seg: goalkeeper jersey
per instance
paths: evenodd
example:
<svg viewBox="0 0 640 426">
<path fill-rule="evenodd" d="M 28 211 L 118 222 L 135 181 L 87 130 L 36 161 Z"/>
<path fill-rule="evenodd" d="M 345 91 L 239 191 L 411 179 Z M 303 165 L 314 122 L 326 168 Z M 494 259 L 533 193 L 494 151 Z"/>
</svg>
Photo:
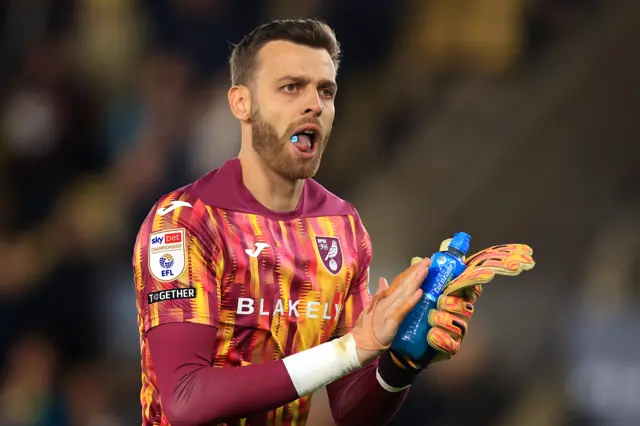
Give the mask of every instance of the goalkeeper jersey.
<svg viewBox="0 0 640 426">
<path fill-rule="evenodd" d="M 368 271 L 371 258 L 370 239 L 353 206 L 332 194 L 311 178 L 305 181 L 300 202 L 294 211 L 285 213 L 273 212 L 261 205 L 243 185 L 240 160 L 234 159 L 191 184 L 162 197 L 143 222 L 135 243 L 133 260 L 142 358 L 142 382 L 141 397 L 143 425 L 170 425 L 163 413 L 152 361 L 146 342 L 146 334 L 151 328 L 172 322 L 191 322 L 216 327 L 219 341 L 212 363 L 218 369 L 277 360 L 328 341 L 349 331 L 370 297 L 368 286 Z M 303 425 L 310 409 L 310 396 L 305 396 L 285 406 L 264 414 L 264 425 Z M 251 424 L 239 419 L 236 424 Z"/>
</svg>

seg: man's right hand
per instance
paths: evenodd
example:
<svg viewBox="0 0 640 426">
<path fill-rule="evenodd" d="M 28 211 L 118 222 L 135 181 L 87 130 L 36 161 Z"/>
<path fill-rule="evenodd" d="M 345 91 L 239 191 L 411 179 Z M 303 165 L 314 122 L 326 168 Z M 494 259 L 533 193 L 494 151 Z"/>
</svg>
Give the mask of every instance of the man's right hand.
<svg viewBox="0 0 640 426">
<path fill-rule="evenodd" d="M 390 286 L 385 278 L 380 278 L 378 291 L 370 303 L 361 314 L 351 333 L 355 339 L 359 362 L 364 366 L 373 361 L 390 347 L 392 341 L 397 332 L 400 325 L 406 316 L 422 297 L 422 291 L 420 287 L 428 272 L 430 262 L 428 258 L 412 265 L 396 277 Z"/>
</svg>

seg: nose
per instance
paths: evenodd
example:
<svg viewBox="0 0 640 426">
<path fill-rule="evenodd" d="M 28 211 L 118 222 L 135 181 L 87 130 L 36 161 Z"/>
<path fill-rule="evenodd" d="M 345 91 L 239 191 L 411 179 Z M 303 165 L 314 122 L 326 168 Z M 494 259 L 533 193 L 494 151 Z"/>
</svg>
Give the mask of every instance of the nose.
<svg viewBox="0 0 640 426">
<path fill-rule="evenodd" d="M 305 99 L 306 105 L 304 111 L 304 115 L 312 115 L 318 117 L 322 116 L 323 109 L 323 105 L 319 95 L 316 91 L 310 91 L 310 95 L 308 95 L 306 101 Z"/>
</svg>

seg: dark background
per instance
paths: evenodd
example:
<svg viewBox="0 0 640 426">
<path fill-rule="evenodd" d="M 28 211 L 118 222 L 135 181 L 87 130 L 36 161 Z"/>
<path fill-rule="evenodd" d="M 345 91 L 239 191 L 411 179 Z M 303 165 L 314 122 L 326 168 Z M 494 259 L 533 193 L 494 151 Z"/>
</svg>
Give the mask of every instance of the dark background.
<svg viewBox="0 0 640 426">
<path fill-rule="evenodd" d="M 356 204 L 371 234 L 374 248 L 373 277 L 395 275 L 415 255 L 430 255 L 443 239 L 460 230 L 472 234 L 472 250 L 510 241 L 534 246 L 537 268 L 517 279 L 497 279 L 486 287 L 461 352 L 450 362 L 438 364 L 420 376 L 394 425 L 466 426 L 640 425 L 639 261 L 640 229 L 640 139 L 636 120 L 640 112 L 640 3 L 632 0 L 397 0 L 393 1 L 123 0 L 6 0 L 0 4 L 0 384 L 0 425 L 92 426 L 140 424 L 140 363 L 135 301 L 130 262 L 135 234 L 145 214 L 161 194 L 188 183 L 238 153 L 240 129 L 227 109 L 227 59 L 231 44 L 258 24 L 273 18 L 312 16 L 324 19 L 334 27 L 344 49 L 334 134 L 317 179 L 335 193 Z M 314 402 L 311 425 L 331 425 L 323 391 Z"/>
</svg>

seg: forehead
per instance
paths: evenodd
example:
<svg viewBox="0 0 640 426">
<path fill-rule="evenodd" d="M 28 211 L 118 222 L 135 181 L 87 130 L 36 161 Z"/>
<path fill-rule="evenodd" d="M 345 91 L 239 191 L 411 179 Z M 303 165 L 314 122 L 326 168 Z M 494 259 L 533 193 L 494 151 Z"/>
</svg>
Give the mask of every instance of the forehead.
<svg viewBox="0 0 640 426">
<path fill-rule="evenodd" d="M 324 79 L 335 80 L 336 72 L 333 62 L 328 52 L 324 49 L 317 48 L 301 45 L 286 41 L 273 41 L 264 45 L 257 54 L 257 70 L 256 77 L 260 80 L 264 79 L 267 80 L 278 79 L 285 76 L 294 76 L 307 77 L 315 80 Z"/>
</svg>

